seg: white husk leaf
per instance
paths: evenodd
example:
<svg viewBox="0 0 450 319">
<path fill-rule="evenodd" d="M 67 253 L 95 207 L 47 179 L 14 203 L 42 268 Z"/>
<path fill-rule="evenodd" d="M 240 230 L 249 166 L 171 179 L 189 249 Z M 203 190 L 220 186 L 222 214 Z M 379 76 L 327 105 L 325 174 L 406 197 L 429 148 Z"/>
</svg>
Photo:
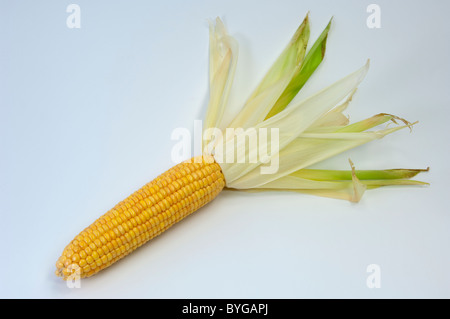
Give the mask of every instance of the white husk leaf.
<svg viewBox="0 0 450 319">
<path fill-rule="evenodd" d="M 301 102 L 295 103 L 276 115 L 261 123 L 255 126 L 256 132 L 261 128 L 266 130 L 279 129 L 279 138 L 278 149 L 281 150 L 285 147 L 325 113 L 332 109 L 355 89 L 360 84 L 367 72 L 369 67 L 369 61 L 361 69 L 347 76 L 305 100 Z M 258 163 L 245 163 L 237 165 L 233 163 L 225 163 L 221 164 L 222 170 L 229 185 L 236 181 L 238 183 L 237 179 L 244 175 L 261 164 L 259 161 Z M 246 147 L 245 143 L 237 143 L 233 140 L 226 141 L 219 151 L 225 152 L 225 157 L 221 154 L 217 154 L 223 158 L 226 158 L 226 152 L 235 152 L 235 149 L 246 151 L 246 158 L 250 150 Z M 270 139 L 265 146 L 268 151 L 277 147 L 271 145 Z"/>
<path fill-rule="evenodd" d="M 227 34 L 225 27 L 220 19 L 217 17 L 215 26 L 210 22 L 210 97 L 204 127 L 204 129 L 215 127 L 224 129 L 226 124 L 222 123 L 223 115 L 227 105 L 229 94 L 232 84 L 237 63 L 238 53 L 238 45 L 236 40 Z"/>
<path fill-rule="evenodd" d="M 277 173 L 268 175 L 261 175 L 259 167 L 257 167 L 245 175 L 236 180 L 229 183 L 229 187 L 242 189 L 258 187 L 287 175 L 300 169 L 304 168 L 353 148 L 374 140 L 382 138 L 386 135 L 408 126 L 405 125 L 393 128 L 371 132 L 347 133 L 305 133 L 300 135 L 278 154 L 279 158 L 279 167 Z"/>
<path fill-rule="evenodd" d="M 291 80 L 293 74 L 287 74 L 255 96 L 248 100 L 246 104 L 239 114 L 236 116 L 228 127 L 235 128 L 245 128 L 253 127 L 259 123 L 261 123 L 269 112 L 272 107 Z"/>
</svg>

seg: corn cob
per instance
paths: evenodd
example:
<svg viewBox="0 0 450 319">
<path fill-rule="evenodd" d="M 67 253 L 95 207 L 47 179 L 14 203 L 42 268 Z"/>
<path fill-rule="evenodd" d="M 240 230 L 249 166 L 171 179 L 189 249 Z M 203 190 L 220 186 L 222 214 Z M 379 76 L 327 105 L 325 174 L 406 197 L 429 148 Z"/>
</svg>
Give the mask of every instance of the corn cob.
<svg viewBox="0 0 450 319">
<path fill-rule="evenodd" d="M 209 202 L 217 196 L 225 186 L 225 181 L 219 165 L 209 158 L 205 157 L 199 157 L 179 164 L 170 169 L 125 199 L 85 229 L 68 244 L 56 264 L 56 275 L 68 279 L 76 273 L 79 278 L 83 278 L 91 276 L 122 258 Z"/>
</svg>

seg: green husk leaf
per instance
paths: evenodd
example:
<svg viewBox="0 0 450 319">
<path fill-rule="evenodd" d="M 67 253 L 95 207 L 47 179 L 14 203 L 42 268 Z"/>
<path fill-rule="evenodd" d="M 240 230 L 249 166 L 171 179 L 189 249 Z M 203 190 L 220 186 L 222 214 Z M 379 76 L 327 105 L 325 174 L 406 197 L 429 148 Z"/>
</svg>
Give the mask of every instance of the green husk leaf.
<svg viewBox="0 0 450 319">
<path fill-rule="evenodd" d="M 309 18 L 307 15 L 292 37 L 289 43 L 274 63 L 258 86 L 253 92 L 241 110 L 229 125 L 229 127 L 238 127 L 247 128 L 256 125 L 264 120 L 267 114 L 282 94 L 290 82 L 296 71 L 300 66 L 305 56 L 310 33 Z"/>
<path fill-rule="evenodd" d="M 429 170 L 407 170 L 403 169 L 399 170 L 381 170 L 377 171 L 373 170 L 369 171 L 367 170 L 357 171 L 354 166 L 350 159 L 351 170 L 344 171 L 304 169 L 258 187 L 258 189 L 275 190 L 286 190 L 326 197 L 348 200 L 352 202 L 358 202 L 366 190 L 386 186 L 414 185 L 419 186 L 428 185 L 428 183 L 408 179 L 421 172 Z"/>
<path fill-rule="evenodd" d="M 429 170 L 429 168 L 425 169 L 398 169 L 376 170 L 356 170 L 355 173 L 358 178 L 363 181 L 374 180 L 384 180 L 403 179 L 407 179 L 411 178 L 415 176 L 421 172 L 425 172 Z M 348 170 L 332 170 L 310 169 L 302 169 L 297 171 L 290 174 L 290 175 L 295 176 L 301 178 L 319 181 L 352 180 L 352 172 Z"/>
<path fill-rule="evenodd" d="M 331 26 L 332 18 L 327 26 L 307 54 L 301 66 L 295 74 L 285 90 L 265 118 L 267 119 L 277 114 L 286 108 L 286 107 L 298 93 L 323 60 L 326 49 L 326 43 L 329 30 Z"/>
<path fill-rule="evenodd" d="M 355 170 L 353 163 L 349 160 L 351 167 L 351 177 L 352 181 L 337 182 L 333 181 L 313 181 L 289 175 L 264 185 L 260 188 L 275 189 L 280 189 L 304 192 L 315 192 L 324 196 L 343 199 L 353 202 L 359 202 L 364 193 L 367 188 L 368 187 L 364 184 L 356 177 Z"/>
<path fill-rule="evenodd" d="M 265 76 L 259 85 L 254 91 L 250 98 L 255 97 L 268 87 L 282 78 L 287 74 L 291 73 L 303 60 L 305 56 L 310 34 L 309 16 L 307 14 L 302 23 L 298 28 L 292 37 L 288 45 L 274 63 Z"/>
</svg>

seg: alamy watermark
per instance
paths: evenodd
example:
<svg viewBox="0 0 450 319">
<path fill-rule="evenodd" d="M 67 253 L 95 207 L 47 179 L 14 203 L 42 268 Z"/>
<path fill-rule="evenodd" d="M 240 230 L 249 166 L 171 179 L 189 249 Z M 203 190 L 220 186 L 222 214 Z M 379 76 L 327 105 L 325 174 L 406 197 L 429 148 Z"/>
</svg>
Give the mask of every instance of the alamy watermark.
<svg viewBox="0 0 450 319">
<path fill-rule="evenodd" d="M 71 272 L 71 274 L 67 277 L 66 284 L 68 288 L 81 288 L 81 269 L 79 265 L 75 264 L 72 264 L 67 267 L 67 271 Z"/>
<path fill-rule="evenodd" d="M 370 273 L 366 279 L 366 283 L 367 287 L 371 289 L 376 288 L 381 288 L 381 267 L 377 264 L 371 264 L 367 266 L 366 271 L 368 273 Z"/>
<path fill-rule="evenodd" d="M 77 4 L 71 4 L 67 6 L 66 11 L 66 12 L 71 14 L 66 18 L 66 24 L 68 28 L 72 29 L 76 28 L 77 29 L 81 28 L 81 9 L 79 5 Z"/>
<path fill-rule="evenodd" d="M 367 27 L 371 29 L 377 28 L 377 29 L 381 28 L 381 9 L 379 5 L 377 4 L 371 4 L 366 8 L 367 13 L 371 13 L 370 14 L 367 18 L 366 23 Z"/>
<path fill-rule="evenodd" d="M 279 163 L 279 128 L 227 128 L 224 130 L 217 128 L 210 128 L 203 130 L 203 122 L 197 119 L 194 123 L 193 137 L 190 130 L 186 128 L 178 128 L 174 129 L 171 135 L 172 140 L 177 141 L 172 148 L 171 158 L 174 163 L 178 163 L 191 158 L 193 154 L 209 154 L 213 155 L 216 162 L 229 164 L 234 163 L 262 163 L 260 170 L 261 174 L 274 174 L 278 171 Z"/>
</svg>

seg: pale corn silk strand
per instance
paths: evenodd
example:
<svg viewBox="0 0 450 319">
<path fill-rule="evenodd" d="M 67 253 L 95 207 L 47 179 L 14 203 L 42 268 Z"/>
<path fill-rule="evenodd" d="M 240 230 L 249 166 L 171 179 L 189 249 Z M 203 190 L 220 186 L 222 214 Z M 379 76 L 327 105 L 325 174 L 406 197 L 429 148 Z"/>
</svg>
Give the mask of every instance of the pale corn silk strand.
<svg viewBox="0 0 450 319">
<path fill-rule="evenodd" d="M 204 125 L 204 151 L 202 155 L 175 166 L 138 190 L 100 217 L 76 236 L 66 247 L 56 264 L 56 274 L 66 280 L 89 277 L 119 260 L 212 200 L 226 187 L 243 190 L 286 190 L 359 202 L 365 190 L 387 185 L 422 185 L 426 183 L 409 180 L 422 170 L 381 170 L 357 171 L 351 161 L 349 171 L 317 170 L 308 168 L 313 164 L 352 148 L 382 137 L 412 124 L 394 115 L 381 113 L 367 119 L 351 124 L 343 113 L 348 106 L 357 88 L 367 73 L 369 62 L 358 70 L 302 101 L 292 100 L 322 61 L 330 24 L 324 30 L 309 51 L 306 50 L 309 38 L 309 16 L 305 17 L 286 47 L 235 117 L 227 124 L 224 119 L 238 58 L 238 42 L 231 37 L 220 19 L 210 23 L 210 61 L 209 102 Z M 258 143 L 256 147 L 264 149 L 270 160 L 277 158 L 280 165 L 275 173 L 262 174 L 261 169 L 268 161 L 258 157 L 256 162 L 222 162 L 233 154 L 240 153 L 247 159 L 254 150 L 238 139 L 249 129 L 264 130 L 278 129 L 278 140 L 267 139 L 266 143 Z M 367 130 L 388 122 L 405 125 L 371 131 Z M 226 128 L 235 128 L 235 134 L 224 134 Z M 211 129 L 220 132 L 219 136 L 210 135 Z"/>
</svg>

